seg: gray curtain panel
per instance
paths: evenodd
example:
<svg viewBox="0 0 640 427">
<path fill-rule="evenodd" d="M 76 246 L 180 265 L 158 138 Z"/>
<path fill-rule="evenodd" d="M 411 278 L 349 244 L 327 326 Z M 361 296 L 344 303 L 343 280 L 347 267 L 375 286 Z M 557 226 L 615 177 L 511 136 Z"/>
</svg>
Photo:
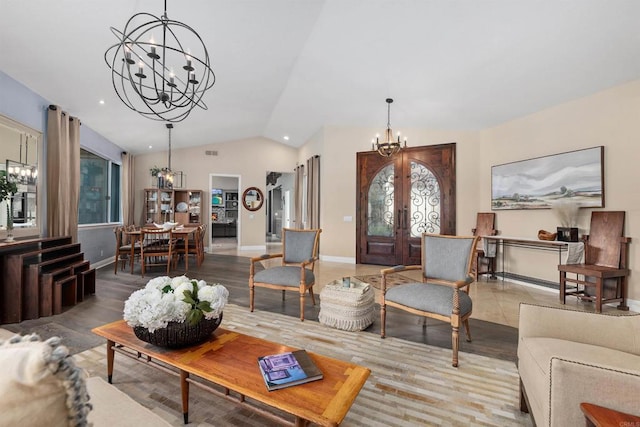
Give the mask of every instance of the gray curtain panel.
<svg viewBox="0 0 640 427">
<path fill-rule="evenodd" d="M 122 163 L 122 207 L 123 211 L 122 220 L 124 225 L 133 225 L 135 222 L 134 214 L 135 200 L 134 173 L 135 167 L 134 168 L 135 159 L 130 153 L 123 153 L 121 157 Z"/>
<path fill-rule="evenodd" d="M 320 228 L 320 156 L 316 155 L 307 160 L 307 209 L 306 228 L 311 229 Z"/>
<path fill-rule="evenodd" d="M 304 165 L 297 165 L 294 171 L 295 172 L 294 193 L 294 219 L 293 223 L 295 228 L 299 229 L 303 228 L 303 219 L 302 215 L 303 209 L 303 195 Z"/>
<path fill-rule="evenodd" d="M 80 179 L 80 119 L 70 116 L 57 106 L 50 106 L 48 110 L 47 133 L 47 219 L 48 237 L 71 235 L 74 242 L 77 242 L 78 218 L 78 210 Z"/>
</svg>

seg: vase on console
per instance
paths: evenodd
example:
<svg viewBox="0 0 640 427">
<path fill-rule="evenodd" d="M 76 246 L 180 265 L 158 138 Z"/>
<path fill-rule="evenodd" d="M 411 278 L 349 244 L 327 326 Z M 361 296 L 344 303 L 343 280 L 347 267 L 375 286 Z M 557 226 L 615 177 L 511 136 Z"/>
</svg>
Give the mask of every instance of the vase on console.
<svg viewBox="0 0 640 427">
<path fill-rule="evenodd" d="M 0 202 L 6 202 L 6 223 L 7 235 L 6 242 L 14 242 L 13 231 L 13 223 L 11 206 L 13 195 L 17 193 L 18 189 L 15 180 L 10 178 L 5 171 L 0 171 Z"/>
<path fill-rule="evenodd" d="M 580 205 L 574 201 L 567 199 L 558 199 L 552 205 L 552 210 L 560 221 L 561 226 L 557 228 L 557 241 L 574 242 L 578 242 L 578 230 L 577 226 L 579 214 Z"/>
</svg>

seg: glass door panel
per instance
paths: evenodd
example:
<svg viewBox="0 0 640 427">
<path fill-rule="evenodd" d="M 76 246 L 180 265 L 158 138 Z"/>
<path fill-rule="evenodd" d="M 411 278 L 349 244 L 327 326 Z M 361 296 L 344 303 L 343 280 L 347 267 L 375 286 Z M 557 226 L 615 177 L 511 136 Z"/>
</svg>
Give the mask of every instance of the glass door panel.
<svg viewBox="0 0 640 427">
<path fill-rule="evenodd" d="M 394 209 L 394 164 L 392 163 L 384 167 L 376 174 L 369 187 L 368 194 L 368 218 L 367 236 L 373 236 L 390 237 L 394 236 L 394 226 L 395 222 Z"/>
<path fill-rule="evenodd" d="M 440 221 L 441 209 L 440 204 L 441 196 L 440 189 L 437 178 L 430 169 L 417 162 L 411 161 L 410 164 L 411 177 L 410 192 L 410 236 L 419 238 L 423 232 L 434 234 L 440 234 Z"/>
</svg>

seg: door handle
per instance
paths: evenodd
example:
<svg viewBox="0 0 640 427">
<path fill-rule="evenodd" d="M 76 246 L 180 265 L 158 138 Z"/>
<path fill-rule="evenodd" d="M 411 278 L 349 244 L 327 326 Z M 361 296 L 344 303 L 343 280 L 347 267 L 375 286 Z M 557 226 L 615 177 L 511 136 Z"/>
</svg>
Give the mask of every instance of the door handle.
<svg viewBox="0 0 640 427">
<path fill-rule="evenodd" d="M 398 210 L 397 223 L 397 229 L 401 229 L 402 227 L 402 213 L 400 209 Z"/>
<path fill-rule="evenodd" d="M 406 229 L 407 229 L 407 210 L 406 206 L 403 210 L 403 228 Z"/>
</svg>

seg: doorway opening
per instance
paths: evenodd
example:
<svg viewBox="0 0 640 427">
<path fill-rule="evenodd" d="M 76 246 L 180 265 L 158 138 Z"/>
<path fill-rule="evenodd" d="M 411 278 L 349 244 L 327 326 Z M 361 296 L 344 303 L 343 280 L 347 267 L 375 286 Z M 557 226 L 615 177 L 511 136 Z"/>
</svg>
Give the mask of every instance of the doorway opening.
<svg viewBox="0 0 640 427">
<path fill-rule="evenodd" d="M 236 175 L 214 174 L 210 174 L 209 184 L 210 216 L 210 232 L 208 232 L 209 244 L 209 252 L 213 253 L 230 252 L 235 253 L 238 247 L 240 232 L 240 196 L 239 192 L 240 184 L 240 176 Z"/>
<path fill-rule="evenodd" d="M 267 172 L 266 183 L 266 240 L 267 244 L 281 242 L 283 228 L 291 228 L 293 224 L 293 213 L 294 173 L 272 172 Z"/>
</svg>

